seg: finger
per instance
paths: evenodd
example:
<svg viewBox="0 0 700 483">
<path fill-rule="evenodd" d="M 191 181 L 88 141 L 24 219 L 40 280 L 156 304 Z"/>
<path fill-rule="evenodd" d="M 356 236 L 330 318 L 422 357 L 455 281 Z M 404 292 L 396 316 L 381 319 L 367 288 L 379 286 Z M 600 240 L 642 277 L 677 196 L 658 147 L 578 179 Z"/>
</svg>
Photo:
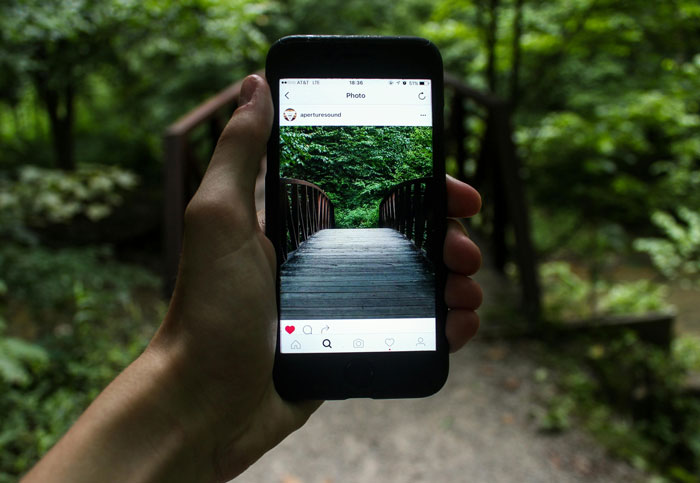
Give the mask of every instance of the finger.
<svg viewBox="0 0 700 483">
<path fill-rule="evenodd" d="M 479 317 L 476 312 L 469 310 L 453 309 L 448 312 L 445 330 L 448 341 L 450 352 L 456 352 L 468 342 L 477 333 L 480 323 Z"/>
<path fill-rule="evenodd" d="M 454 273 L 449 273 L 447 279 L 445 289 L 445 302 L 450 309 L 463 309 L 476 310 L 482 304 L 483 298 L 483 293 L 479 284 L 470 278 L 466 276 Z"/>
<path fill-rule="evenodd" d="M 467 217 L 472 216 L 479 212 L 482 203 L 480 195 L 477 190 L 467 184 L 457 180 L 447 174 L 446 181 L 447 205 L 447 216 L 452 217 Z"/>
<path fill-rule="evenodd" d="M 262 232 L 265 232 L 265 211 L 263 210 L 259 210 L 256 214 L 258 222 L 259 225 Z"/>
<path fill-rule="evenodd" d="M 459 222 L 455 220 L 448 220 L 448 226 L 444 246 L 444 261 L 449 270 L 464 275 L 471 275 L 477 272 L 481 265 L 482 258 L 480 250 L 474 242 L 468 238 L 465 230 Z"/>
<path fill-rule="evenodd" d="M 200 187 L 218 197 L 224 196 L 232 202 L 243 202 L 254 210 L 254 197 L 255 183 L 260 166 L 260 161 L 264 154 L 271 129 L 273 117 L 273 105 L 268 85 L 263 78 L 257 75 L 251 75 L 244 80 L 241 88 L 238 107 L 224 129 L 218 141 L 209 166 Z"/>
</svg>

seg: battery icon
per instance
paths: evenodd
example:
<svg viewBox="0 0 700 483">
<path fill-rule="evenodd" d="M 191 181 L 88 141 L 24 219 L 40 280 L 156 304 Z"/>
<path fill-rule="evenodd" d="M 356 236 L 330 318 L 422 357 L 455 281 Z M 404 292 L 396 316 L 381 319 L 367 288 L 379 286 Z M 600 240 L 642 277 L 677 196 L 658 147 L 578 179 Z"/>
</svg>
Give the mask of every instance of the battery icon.
<svg viewBox="0 0 700 483">
<path fill-rule="evenodd" d="M 420 85 L 424 85 L 426 83 L 424 81 L 420 81 L 419 83 Z"/>
</svg>

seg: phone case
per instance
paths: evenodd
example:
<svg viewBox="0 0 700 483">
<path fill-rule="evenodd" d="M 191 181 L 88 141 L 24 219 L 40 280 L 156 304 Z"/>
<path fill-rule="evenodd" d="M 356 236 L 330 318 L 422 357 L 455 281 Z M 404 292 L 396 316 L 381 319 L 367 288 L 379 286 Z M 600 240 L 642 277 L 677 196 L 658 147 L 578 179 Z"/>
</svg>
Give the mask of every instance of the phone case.
<svg viewBox="0 0 700 483">
<path fill-rule="evenodd" d="M 333 277 L 342 265 L 336 260 L 351 258 L 358 252 L 374 254 L 375 268 L 342 268 L 368 274 L 366 278 L 391 278 L 391 263 L 378 258 L 381 251 L 399 251 L 388 240 L 412 244 L 413 258 L 405 264 L 413 266 L 429 265 L 434 275 L 434 290 L 424 297 L 431 298 L 435 316 L 435 351 L 317 353 L 281 353 L 279 329 L 274 371 L 275 384 L 279 393 L 286 399 L 344 399 L 350 397 L 390 398 L 427 396 L 439 390 L 445 382 L 448 371 L 448 348 L 444 333 L 444 324 L 447 311 L 443 297 L 446 272 L 442 260 L 442 248 L 446 224 L 443 141 L 443 105 L 442 62 L 437 48 L 427 40 L 413 37 L 294 36 L 281 39 L 271 47 L 267 58 L 266 73 L 275 105 L 275 120 L 268 148 L 268 166 L 266 178 L 266 233 L 275 246 L 277 257 L 277 287 L 278 321 L 283 315 L 281 309 L 290 306 L 301 317 L 314 317 L 314 310 L 344 318 L 352 317 L 353 307 L 343 312 L 348 303 L 342 294 L 315 299 L 316 309 L 309 311 L 291 297 L 280 298 L 282 281 L 294 280 L 292 264 L 300 267 L 303 253 L 322 246 L 321 239 L 336 236 L 335 243 L 356 244 L 357 250 L 318 268 L 318 283 Z M 280 176 L 280 82 L 281 78 L 358 79 L 430 79 L 432 104 L 432 172 L 425 177 L 402 181 L 387 191 L 377 212 L 383 236 L 374 241 L 359 237 L 352 243 L 353 233 L 332 231 L 334 211 L 330 198 L 319 186 L 306 180 L 287 179 Z M 396 298 L 405 301 L 392 307 L 389 298 L 371 304 L 380 295 L 365 287 L 362 294 L 350 294 L 345 298 L 367 299 L 363 309 L 387 318 L 393 313 L 404 317 L 423 308 L 407 305 L 423 296 L 417 288 L 411 293 L 397 292 Z M 299 334 L 302 341 L 305 328 L 283 323 L 280 329 Z M 352 340 L 354 349 L 362 349 L 363 339 Z M 362 275 L 352 276 L 353 283 L 362 284 Z M 389 281 L 403 287 L 397 275 Z M 289 109 L 289 117 L 297 116 L 296 109 Z M 390 350 L 392 338 L 387 336 L 385 341 Z M 315 298 L 299 289 L 309 300 Z M 302 213 L 311 213 L 304 222 Z"/>
</svg>

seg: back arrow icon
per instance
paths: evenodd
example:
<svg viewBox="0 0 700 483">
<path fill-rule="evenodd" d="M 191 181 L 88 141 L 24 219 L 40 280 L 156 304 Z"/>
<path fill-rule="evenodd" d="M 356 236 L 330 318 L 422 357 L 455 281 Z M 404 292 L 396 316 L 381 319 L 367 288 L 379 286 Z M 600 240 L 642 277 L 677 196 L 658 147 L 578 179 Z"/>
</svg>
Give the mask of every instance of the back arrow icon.
<svg viewBox="0 0 700 483">
<path fill-rule="evenodd" d="M 289 99 L 288 93 L 289 95 L 289 91 L 285 93 L 285 98 Z"/>
</svg>

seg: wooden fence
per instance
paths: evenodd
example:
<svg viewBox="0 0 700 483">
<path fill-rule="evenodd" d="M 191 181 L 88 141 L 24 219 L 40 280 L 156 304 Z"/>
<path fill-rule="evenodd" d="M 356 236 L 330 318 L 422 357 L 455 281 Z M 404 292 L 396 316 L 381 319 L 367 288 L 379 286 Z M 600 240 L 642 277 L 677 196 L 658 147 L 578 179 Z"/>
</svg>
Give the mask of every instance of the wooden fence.
<svg viewBox="0 0 700 483">
<path fill-rule="evenodd" d="M 379 226 L 392 228 L 400 232 L 413 242 L 419 248 L 429 248 L 431 241 L 429 237 L 432 232 L 434 223 L 432 215 L 432 178 L 420 178 L 403 182 L 393 187 L 380 203 L 379 210 Z"/>
<path fill-rule="evenodd" d="M 323 190 L 315 184 L 303 180 L 280 178 L 280 207 L 284 215 L 280 232 L 286 239 L 286 243 L 282 243 L 282 261 L 286 260 L 289 253 L 295 250 L 309 237 L 320 230 L 334 227 L 335 221 L 333 204 Z"/>
</svg>

